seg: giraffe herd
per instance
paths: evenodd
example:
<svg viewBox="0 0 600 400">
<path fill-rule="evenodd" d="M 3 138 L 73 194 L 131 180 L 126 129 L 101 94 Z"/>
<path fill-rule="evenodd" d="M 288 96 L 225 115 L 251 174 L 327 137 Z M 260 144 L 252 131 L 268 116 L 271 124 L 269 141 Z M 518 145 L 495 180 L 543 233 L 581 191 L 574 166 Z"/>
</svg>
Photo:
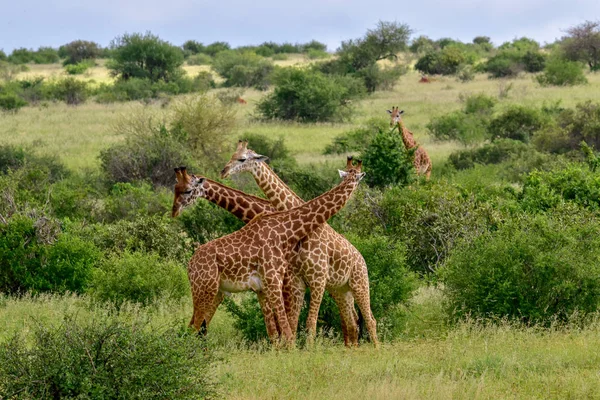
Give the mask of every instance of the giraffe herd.
<svg viewBox="0 0 600 400">
<path fill-rule="evenodd" d="M 188 265 L 188 275 L 192 290 L 193 314 L 190 324 L 196 331 L 205 333 L 216 310 L 226 294 L 234 292 L 252 291 L 257 294 L 269 338 L 274 345 L 281 340 L 289 346 L 294 344 L 306 286 L 310 289 L 309 313 L 306 324 L 308 344 L 314 342 L 319 309 L 325 290 L 329 292 L 339 309 L 345 346 L 358 346 L 358 317 L 355 307 L 355 301 L 362 315 L 372 343 L 378 347 L 376 321 L 370 308 L 370 295 L 367 266 L 360 252 L 345 238 L 328 225 L 326 221 L 341 209 L 351 196 L 363 176 L 361 160 L 356 163 L 349 157 L 344 171 L 339 171 L 342 181 L 339 185 L 311 201 L 305 202 L 288 187 L 266 163 L 267 158 L 249 149 L 247 141 L 239 141 L 237 148 L 221 173 L 222 178 L 248 171 L 269 200 L 256 197 L 201 176 L 188 174 L 186 167 L 176 168 L 175 196 L 172 211 L 173 218 L 179 215 L 182 209 L 203 198 L 230 212 L 247 225 L 237 231 L 197 247 Z M 410 132 L 404 126 L 400 118 L 401 112 L 397 107 L 387 111 L 392 115 L 391 127 L 398 126 L 407 149 L 417 146 Z M 429 178 L 431 163 L 425 151 L 419 147 L 415 153 L 415 170 Z M 419 149 L 425 155 L 416 162 Z"/>
</svg>

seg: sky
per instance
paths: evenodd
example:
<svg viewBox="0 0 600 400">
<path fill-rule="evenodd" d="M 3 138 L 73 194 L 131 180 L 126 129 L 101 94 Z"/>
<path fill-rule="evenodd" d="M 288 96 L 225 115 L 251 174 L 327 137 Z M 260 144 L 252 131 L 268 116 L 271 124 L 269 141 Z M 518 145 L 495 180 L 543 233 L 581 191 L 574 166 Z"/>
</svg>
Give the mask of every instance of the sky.
<svg viewBox="0 0 600 400">
<path fill-rule="evenodd" d="M 23 47 L 36 49 L 41 46 L 56 47 L 77 39 L 94 41 L 106 47 L 114 37 L 126 33 L 150 31 L 173 44 L 180 45 L 190 38 L 206 44 L 216 41 L 227 41 L 234 47 L 261 43 L 265 41 L 303 43 L 315 39 L 327 44 L 330 51 L 334 51 L 342 40 L 360 37 L 380 20 L 407 23 L 414 32 L 413 36 L 426 35 L 433 39 L 448 37 L 469 43 L 475 36 L 489 36 L 496 45 L 525 35 L 542 43 L 562 37 L 567 28 L 587 20 L 600 20 L 600 0 L 455 0 L 451 2 L 440 0 L 397 1 L 379 0 L 301 0 L 297 1 L 273 0 L 231 0 L 225 1 L 179 0 L 0 0 L 0 48 L 9 53 L 15 48 Z"/>
</svg>

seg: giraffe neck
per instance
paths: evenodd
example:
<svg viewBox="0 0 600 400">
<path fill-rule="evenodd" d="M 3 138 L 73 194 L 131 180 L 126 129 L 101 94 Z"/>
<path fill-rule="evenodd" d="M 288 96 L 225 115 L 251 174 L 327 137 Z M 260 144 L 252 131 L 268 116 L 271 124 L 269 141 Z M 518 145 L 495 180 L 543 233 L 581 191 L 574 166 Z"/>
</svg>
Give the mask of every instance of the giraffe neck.
<svg viewBox="0 0 600 400">
<path fill-rule="evenodd" d="M 404 125 L 402 121 L 398 121 L 398 127 L 400 134 L 401 132 L 403 142 L 406 148 L 410 149 L 416 146 L 416 142 L 412 134 Z"/>
<path fill-rule="evenodd" d="M 257 184 L 265 194 L 273 206 L 280 211 L 284 211 L 304 204 L 304 201 L 288 187 L 266 163 L 257 161 L 255 167 L 250 170 Z"/>
<path fill-rule="evenodd" d="M 288 215 L 292 227 L 290 240 L 297 241 L 301 239 L 323 224 L 340 210 L 346 203 L 358 185 L 354 177 L 347 177 L 344 181 L 334 188 L 318 197 L 293 209 Z"/>
<path fill-rule="evenodd" d="M 247 223 L 260 214 L 267 212 L 272 212 L 276 211 L 269 201 L 253 196 L 247 194 L 241 191 L 231 188 L 206 178 L 203 185 L 204 189 L 204 196 L 200 196 L 199 190 L 195 190 L 192 194 L 190 203 L 195 202 L 200 197 L 204 197 L 209 201 L 230 212 L 245 223 Z"/>
</svg>

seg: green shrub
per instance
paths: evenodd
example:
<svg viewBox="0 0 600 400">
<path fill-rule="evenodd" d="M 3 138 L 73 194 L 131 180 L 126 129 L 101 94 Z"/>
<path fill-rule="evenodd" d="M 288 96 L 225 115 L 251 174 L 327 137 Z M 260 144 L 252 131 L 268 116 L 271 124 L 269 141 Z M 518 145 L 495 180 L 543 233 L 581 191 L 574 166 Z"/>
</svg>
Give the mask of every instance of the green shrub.
<svg viewBox="0 0 600 400">
<path fill-rule="evenodd" d="M 556 58 L 547 62 L 542 73 L 538 76 L 536 78 L 539 84 L 543 86 L 567 86 L 578 85 L 587 83 L 587 80 L 584 74 L 582 66 L 577 62 L 568 61 Z"/>
<path fill-rule="evenodd" d="M 456 74 L 458 80 L 465 83 L 474 80 L 475 76 L 475 70 L 473 66 L 465 64 L 458 66 L 458 68 Z"/>
<path fill-rule="evenodd" d="M 8 58 L 5 52 L 1 49 L 0 50 L 0 62 L 8 61 L 7 60 Z"/>
<path fill-rule="evenodd" d="M 111 74 L 123 80 L 127 80 L 131 78 L 138 78 L 149 79 L 153 82 L 160 80 L 170 81 L 180 75 L 180 68 L 184 61 L 183 54 L 181 49 L 163 40 L 149 32 L 143 35 L 139 33 L 129 34 L 125 34 L 116 38 L 111 42 L 112 56 L 111 62 L 107 63 L 107 68 L 111 70 Z"/>
<path fill-rule="evenodd" d="M 35 220 L 27 217 L 14 216 L 5 224 L 0 224 L 0 291 L 17 294 L 29 291 L 36 293 L 49 291 L 62 293 L 66 291 L 77 292 L 83 292 L 87 286 L 90 275 L 100 256 L 99 252 L 93 244 L 67 233 L 60 233 L 60 228 L 56 221 L 41 217 Z"/>
<path fill-rule="evenodd" d="M 97 43 L 89 41 L 80 40 L 76 40 L 59 47 L 59 53 L 60 57 L 65 58 L 63 65 L 73 65 L 81 63 L 86 60 L 92 61 L 101 56 L 102 49 Z"/>
<path fill-rule="evenodd" d="M 455 45 L 449 45 L 440 50 L 428 52 L 420 58 L 415 65 L 415 69 L 426 74 L 433 74 L 452 75 L 457 73 L 460 67 L 466 64 L 472 64 L 474 61 L 465 51 L 463 47 Z"/>
<path fill-rule="evenodd" d="M 551 215 L 523 215 L 510 221 L 495 232 L 487 232 L 455 248 L 440 272 L 452 310 L 458 316 L 468 315 L 473 318 L 506 317 L 532 323 L 550 323 L 556 319 L 566 320 L 576 311 L 584 314 L 598 310 L 600 290 L 600 260 L 598 250 L 600 246 L 600 226 L 597 219 L 582 215 L 576 208 Z"/>
<path fill-rule="evenodd" d="M 104 205 L 105 209 L 104 213 L 106 221 L 126 220 L 130 220 L 138 218 L 142 216 L 161 215 L 166 213 L 170 207 L 170 196 L 163 192 L 157 193 L 153 191 L 151 185 L 145 182 L 136 182 L 135 184 L 129 183 L 115 183 L 111 189 L 108 197 L 105 198 Z"/>
<path fill-rule="evenodd" d="M 495 104 L 496 106 L 497 101 L 495 98 L 488 96 L 484 93 L 480 93 L 467 96 L 459 96 L 460 100 L 464 102 L 464 112 L 467 114 L 477 114 L 490 115 L 493 111 Z"/>
<path fill-rule="evenodd" d="M 25 164 L 26 160 L 27 153 L 24 148 L 11 145 L 0 145 L 0 172 L 5 175 L 10 170 L 15 170 L 21 168 Z"/>
<path fill-rule="evenodd" d="M 406 260 L 406 246 L 402 243 L 397 243 L 384 236 L 378 235 L 363 237 L 350 235 L 348 238 L 364 257 L 368 269 L 372 312 L 377 319 L 388 316 L 390 312 L 395 306 L 408 300 L 412 292 L 416 287 L 416 279 L 409 271 Z"/>
<path fill-rule="evenodd" d="M 389 130 L 389 121 L 381 119 L 371 119 L 364 124 L 362 126 L 351 131 L 345 132 L 335 137 L 332 141 L 333 142 L 325 147 L 324 154 L 339 154 L 357 151 L 357 152 L 361 152 L 370 144 L 373 139 L 380 131 Z"/>
<path fill-rule="evenodd" d="M 14 113 L 18 112 L 24 106 L 28 105 L 28 103 L 15 93 L 10 92 L 8 93 L 0 93 L 0 109 L 5 112 Z"/>
<path fill-rule="evenodd" d="M 230 50 L 231 48 L 229 44 L 225 42 L 213 42 L 205 47 L 203 52 L 213 57 L 220 52 Z"/>
<path fill-rule="evenodd" d="M 39 322 L 28 328 L 29 334 L 17 333 L 0 344 L 0 397 L 15 399 L 71 399 L 114 399 L 119 398 L 138 399 L 159 398 L 180 399 L 213 398 L 217 395 L 216 382 L 212 377 L 215 358 L 212 352 L 194 335 L 183 333 L 179 327 L 152 327 L 145 321 L 124 322 L 122 318 L 107 316 L 95 317 L 90 320 L 79 319 L 65 314 L 59 324 L 45 325 Z"/>
<path fill-rule="evenodd" d="M 540 72 L 540 71 L 544 70 L 545 65 L 546 61 L 546 57 L 541 53 L 534 51 L 528 51 L 522 58 L 523 63 L 524 65 L 525 71 L 532 73 Z"/>
<path fill-rule="evenodd" d="M 90 284 L 90 291 L 93 297 L 101 301 L 110 301 L 119 307 L 125 302 L 139 303 L 143 305 L 150 305 L 159 299 L 180 300 L 188 291 L 189 286 L 185 268 L 175 262 L 164 260 L 153 254 L 124 252 L 124 253 L 107 257 L 94 271 Z"/>
<path fill-rule="evenodd" d="M 227 86 L 254 87 L 260 90 L 265 90 L 268 86 L 270 82 L 270 76 L 274 68 L 273 64 L 268 60 L 254 53 L 246 52 L 241 53 L 236 51 L 224 51 L 217 54 L 213 61 L 213 69 L 223 77 Z"/>
<path fill-rule="evenodd" d="M 121 220 L 111 224 L 97 224 L 82 226 L 77 230 L 73 227 L 73 232 L 79 236 L 91 238 L 97 247 L 103 249 L 108 253 L 122 254 L 126 252 L 133 253 L 137 252 L 157 255 L 166 260 L 175 262 L 181 266 L 186 266 L 192 254 L 193 246 L 192 242 L 170 217 L 155 215 L 151 216 L 141 216 L 131 221 Z"/>
<path fill-rule="evenodd" d="M 212 59 L 209 55 L 203 54 L 196 54 L 187 58 L 187 61 L 186 61 L 188 65 L 210 65 L 212 61 Z"/>
<path fill-rule="evenodd" d="M 195 54 L 201 53 L 205 50 L 205 46 L 201 43 L 197 41 L 193 40 L 187 40 L 182 46 L 183 49 L 186 54 L 197 55 Z"/>
<path fill-rule="evenodd" d="M 17 48 L 19 49 L 14 49 L 8 58 L 8 62 L 15 64 L 24 64 L 29 63 L 33 61 L 33 51 L 25 48 Z"/>
<path fill-rule="evenodd" d="M 512 106 L 501 114 L 492 119 L 489 125 L 488 130 L 493 140 L 503 138 L 517 140 L 528 143 L 535 133 L 541 129 L 548 119 L 543 116 L 538 110 L 522 106 Z"/>
<path fill-rule="evenodd" d="M 217 92 L 216 96 L 222 104 L 231 106 L 238 103 L 238 99 L 245 93 L 245 89 L 241 88 L 228 88 Z"/>
<path fill-rule="evenodd" d="M 275 76 L 275 88 L 273 92 L 265 96 L 257 105 L 257 110 L 264 119 L 298 120 L 304 122 L 314 122 L 338 120 L 344 118 L 344 111 L 348 114 L 348 107 L 342 107 L 348 100 L 360 96 L 360 89 L 362 85 L 355 79 L 348 77 L 332 77 L 316 72 L 294 68 L 284 68 Z"/>
<path fill-rule="evenodd" d="M 69 64 L 65 65 L 65 70 L 68 74 L 73 75 L 77 75 L 85 73 L 88 69 L 94 66 L 94 62 L 92 61 L 83 61 L 76 64 Z"/>
<path fill-rule="evenodd" d="M 386 129 L 379 132 L 361 154 L 364 165 L 363 169 L 366 173 L 365 180 L 368 185 L 372 187 L 384 187 L 392 185 L 397 185 L 404 186 L 412 182 L 414 178 L 414 169 L 413 162 L 415 149 L 406 150 L 400 135 L 393 131 Z"/>
<path fill-rule="evenodd" d="M 183 229 L 191 239 L 202 244 L 234 232 L 242 227 L 243 223 L 232 214 L 224 209 L 204 200 L 198 200 L 195 205 L 184 212 L 176 220 L 181 224 Z"/>
<path fill-rule="evenodd" d="M 477 164 L 498 164 L 512 158 L 521 156 L 532 151 L 527 145 L 519 141 L 508 139 L 499 139 L 492 143 L 486 143 L 483 147 L 472 149 L 458 151 L 451 153 L 448 160 L 450 165 L 459 170 L 472 168 Z"/>
<path fill-rule="evenodd" d="M 240 140 L 244 140 L 248 141 L 248 147 L 255 151 L 257 153 L 268 157 L 271 162 L 276 161 L 286 161 L 290 162 L 295 159 L 291 155 L 290 151 L 285 144 L 284 138 L 280 137 L 276 139 L 272 139 L 264 135 L 250 132 L 246 132 L 241 136 Z"/>
<path fill-rule="evenodd" d="M 396 84 L 399 78 L 407 72 L 407 67 L 403 65 L 395 65 L 395 66 L 382 69 L 378 64 L 373 64 L 362 69 L 355 74 L 355 76 L 362 79 L 367 90 L 367 92 L 372 93 L 377 90 L 392 90 Z"/>
<path fill-rule="evenodd" d="M 85 102 L 90 93 L 89 85 L 86 81 L 79 80 L 73 77 L 69 77 L 61 80 L 50 81 L 47 85 L 47 89 L 49 97 L 54 100 L 63 101 L 70 105 L 77 105 Z"/>
<path fill-rule="evenodd" d="M 427 127 L 431 134 L 438 140 L 455 140 L 465 144 L 473 143 L 485 140 L 489 137 L 487 130 L 487 118 L 482 118 L 481 114 L 466 114 L 459 111 L 455 111 L 436 118 L 432 118 Z"/>
<path fill-rule="evenodd" d="M 50 64 L 57 63 L 59 60 L 58 52 L 56 49 L 49 47 L 40 47 L 35 53 L 34 51 L 32 58 L 34 63 L 39 64 Z"/>
<path fill-rule="evenodd" d="M 245 340 L 252 343 L 268 339 L 263 314 L 256 295 L 247 295 L 242 297 L 238 304 L 234 299 L 229 298 L 225 298 L 223 302 L 226 310 L 233 318 L 233 327 L 240 332 Z M 302 326 L 299 322 L 299 327 Z"/>
<path fill-rule="evenodd" d="M 600 176 L 581 164 L 570 164 L 560 169 L 555 169 L 548 171 L 533 171 L 526 177 L 520 198 L 520 202 L 523 208 L 529 212 L 545 211 L 558 206 L 565 202 L 573 203 L 579 206 L 595 210 L 600 210 Z"/>
<path fill-rule="evenodd" d="M 314 49 L 310 48 L 312 49 L 308 49 L 307 53 L 308 58 L 312 60 L 329 58 L 330 54 L 323 50 Z"/>
</svg>

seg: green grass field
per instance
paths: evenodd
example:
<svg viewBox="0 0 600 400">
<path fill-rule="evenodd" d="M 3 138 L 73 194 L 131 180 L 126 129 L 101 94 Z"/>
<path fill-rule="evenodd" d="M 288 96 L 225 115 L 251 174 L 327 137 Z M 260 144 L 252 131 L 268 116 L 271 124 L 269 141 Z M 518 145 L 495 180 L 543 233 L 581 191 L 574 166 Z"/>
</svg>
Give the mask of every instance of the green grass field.
<svg viewBox="0 0 600 400">
<path fill-rule="evenodd" d="M 451 326 L 445 323 L 440 290 L 422 287 L 412 300 L 405 318 L 404 335 L 394 342 L 386 342 L 377 351 L 367 342 L 357 349 L 345 349 L 339 339 L 321 335 L 313 349 L 271 350 L 267 344 L 245 345 L 231 325 L 231 319 L 225 311 L 219 310 L 211 327 L 211 338 L 223 359 L 215 372 L 226 398 L 239 399 L 393 399 L 503 399 L 508 398 L 531 399 L 600 398 L 600 323 L 592 323 L 579 330 L 576 325 L 551 329 L 530 328 L 507 323 L 486 327 L 473 321 Z M 282 137 L 298 161 L 303 164 L 338 160 L 340 156 L 323 156 L 323 149 L 336 135 L 352 129 L 372 118 L 387 118 L 386 109 L 397 106 L 405 110 L 404 122 L 432 157 L 435 171 L 460 144 L 434 141 L 427 133 L 426 125 L 431 118 L 461 108 L 460 95 L 483 92 L 497 98 L 503 88 L 512 85 L 506 97 L 500 100 L 499 109 L 511 104 L 540 105 L 559 101 L 567 108 L 585 100 L 600 101 L 600 74 L 587 74 L 589 84 L 584 86 L 541 88 L 529 74 L 507 82 L 487 79 L 483 74 L 470 83 L 461 83 L 452 78 L 442 78 L 432 84 L 419 84 L 419 74 L 411 72 L 402 77 L 393 91 L 378 92 L 355 104 L 352 122 L 329 124 L 270 123 L 257 122 L 252 116 L 256 104 L 265 93 L 248 89 L 243 96 L 248 105 L 234 105 L 237 111 L 237 136 L 250 131 L 275 138 Z M 122 116 L 145 106 L 155 113 L 170 112 L 156 104 L 129 103 L 104 105 L 89 101 L 77 108 L 56 102 L 25 108 L 14 114 L 0 113 L 0 144 L 23 144 L 37 148 L 41 154 L 57 154 L 70 169 L 98 168 L 100 151 L 124 139 L 113 133 L 112 126 Z M 63 313 L 74 314 L 79 318 L 91 318 L 97 310 L 89 300 L 70 296 L 43 296 L 36 299 L 0 298 L 0 341 L 19 331 L 27 333 L 32 323 L 57 321 Z M 123 312 L 124 318 L 133 318 L 143 312 L 154 324 L 187 323 L 191 314 L 191 299 L 187 298 L 181 303 L 158 305 L 150 309 L 130 308 Z M 21 76 L 57 76 L 62 73 L 61 66 L 34 66 Z M 99 65 L 81 79 L 93 79 L 99 82 L 111 79 L 103 66 Z M 293 57 L 280 64 L 293 65 L 306 62 L 302 57 Z M 192 73 L 208 67 L 185 67 Z"/>
</svg>

